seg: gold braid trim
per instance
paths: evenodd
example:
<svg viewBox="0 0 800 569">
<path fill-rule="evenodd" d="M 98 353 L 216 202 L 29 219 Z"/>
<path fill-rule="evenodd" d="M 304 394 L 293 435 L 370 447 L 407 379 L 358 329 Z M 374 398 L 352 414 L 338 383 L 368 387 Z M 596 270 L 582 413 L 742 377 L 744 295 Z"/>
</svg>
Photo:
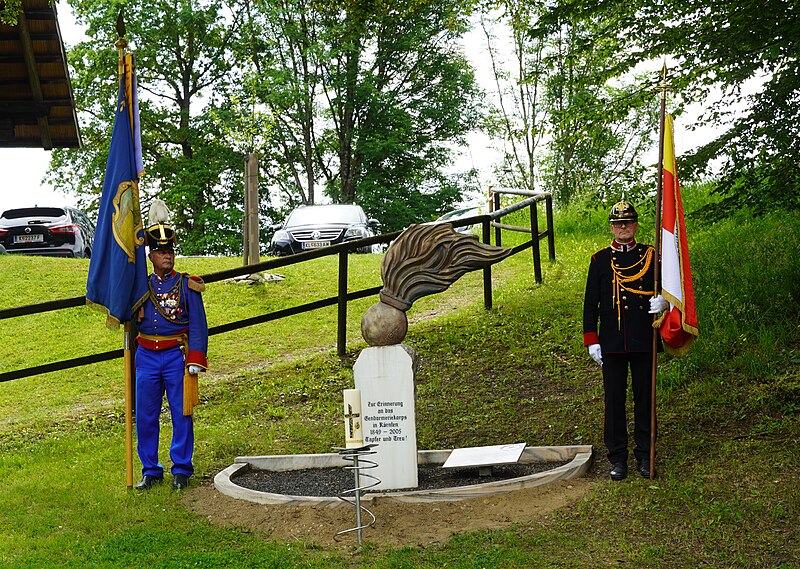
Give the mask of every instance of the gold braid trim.
<svg viewBox="0 0 800 569">
<path fill-rule="evenodd" d="M 187 285 L 189 289 L 196 291 L 201 293 L 205 291 L 205 283 L 200 277 L 187 275 Z"/>
<path fill-rule="evenodd" d="M 655 291 L 647 291 L 631 289 L 624 284 L 629 283 L 639 279 L 645 275 L 649 269 L 654 255 L 654 248 L 649 247 L 645 255 L 631 266 L 618 268 L 614 266 L 613 257 L 611 263 L 611 268 L 614 275 L 613 281 L 613 302 L 616 306 L 618 319 L 618 329 L 621 329 L 621 301 L 620 303 L 621 290 L 635 294 L 644 295 L 653 295 Z M 632 276 L 627 276 L 622 272 L 634 269 L 641 264 L 643 265 L 641 269 Z"/>
</svg>

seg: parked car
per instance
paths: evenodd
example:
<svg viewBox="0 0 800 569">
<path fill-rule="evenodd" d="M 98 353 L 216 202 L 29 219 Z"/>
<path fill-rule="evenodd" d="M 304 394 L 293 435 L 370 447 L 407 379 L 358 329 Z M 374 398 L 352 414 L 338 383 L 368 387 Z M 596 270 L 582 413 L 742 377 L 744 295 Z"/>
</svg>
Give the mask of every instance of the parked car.
<svg viewBox="0 0 800 569">
<path fill-rule="evenodd" d="M 478 216 L 486 213 L 485 208 L 481 206 L 476 206 L 474 207 L 468 207 L 452 211 L 445 214 L 436 219 L 433 223 L 435 224 L 452 222 L 466 218 Z M 463 234 L 480 233 L 480 225 L 467 225 L 459 227 L 454 227 L 455 231 Z"/>
<path fill-rule="evenodd" d="M 313 205 L 299 206 L 289 214 L 283 224 L 272 226 L 276 230 L 270 243 L 270 253 L 274 255 L 288 255 L 311 249 L 315 249 L 348 241 L 374 236 L 381 224 L 377 220 L 368 218 L 360 206 L 352 204 L 333 204 L 329 205 Z M 367 254 L 373 250 L 372 246 L 366 246 L 356 251 Z"/>
<path fill-rule="evenodd" d="M 16 253 L 34 255 L 89 258 L 92 251 L 95 228 L 94 224 L 83 212 L 71 207 L 31 207 L 5 210 L 0 217 L 0 243 L 8 253 Z"/>
</svg>

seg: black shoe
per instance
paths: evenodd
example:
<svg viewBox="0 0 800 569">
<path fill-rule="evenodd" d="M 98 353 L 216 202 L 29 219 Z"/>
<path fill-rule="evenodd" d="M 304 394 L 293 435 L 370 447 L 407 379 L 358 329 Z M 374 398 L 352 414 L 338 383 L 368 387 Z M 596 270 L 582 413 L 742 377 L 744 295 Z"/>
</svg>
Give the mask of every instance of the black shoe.
<svg viewBox="0 0 800 569">
<path fill-rule="evenodd" d="M 141 481 L 134 486 L 135 489 L 140 491 L 144 490 L 148 490 L 152 487 L 156 485 L 161 484 L 163 480 L 161 477 L 157 477 L 152 475 L 144 475 Z"/>
<path fill-rule="evenodd" d="M 641 475 L 643 477 L 649 479 L 651 474 L 650 462 L 649 459 L 642 459 L 637 461 L 637 470 Z M 655 473 L 653 473 L 653 474 L 655 478 Z"/>
<path fill-rule="evenodd" d="M 618 481 L 625 479 L 627 475 L 628 471 L 627 464 L 623 462 L 613 463 L 610 473 L 611 480 Z"/>
<path fill-rule="evenodd" d="M 174 490 L 181 490 L 187 488 L 189 484 L 189 477 L 184 474 L 176 474 L 174 476 L 172 485 Z"/>
</svg>

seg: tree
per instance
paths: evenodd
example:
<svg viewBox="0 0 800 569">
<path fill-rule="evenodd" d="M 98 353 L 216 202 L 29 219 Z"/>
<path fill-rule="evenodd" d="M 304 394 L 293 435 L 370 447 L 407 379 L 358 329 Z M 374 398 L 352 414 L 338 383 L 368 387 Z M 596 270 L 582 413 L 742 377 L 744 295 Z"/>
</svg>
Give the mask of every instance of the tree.
<svg viewBox="0 0 800 569">
<path fill-rule="evenodd" d="M 18 22 L 18 16 L 22 7 L 22 0 L 4 0 L 2 4 L 0 4 L 0 22 L 14 27 Z"/>
<path fill-rule="evenodd" d="M 508 28 L 513 57 L 510 65 L 503 57 L 502 40 L 498 40 L 494 28 L 497 22 L 489 19 L 488 14 L 481 15 L 480 24 L 485 38 L 495 83 L 496 106 L 488 111 L 482 126 L 489 135 L 503 139 L 503 154 L 501 164 L 495 168 L 498 180 L 502 185 L 530 191 L 538 189 L 535 178 L 538 164 L 538 147 L 546 132 L 547 110 L 542 100 L 547 71 L 544 62 L 547 40 L 541 37 L 529 42 L 526 31 L 536 22 L 542 7 L 538 3 L 505 0 L 490 3 L 489 10 L 502 10 L 501 20 Z"/>
<path fill-rule="evenodd" d="M 491 0 L 486 7 L 490 13 L 500 13 L 495 22 L 506 30 L 512 48 L 506 52 L 513 54 L 510 65 L 500 57 L 502 50 L 484 16 L 481 22 L 486 37 L 495 83 L 496 108 L 489 114 L 484 126 L 490 134 L 500 138 L 504 144 L 503 160 L 496 172 L 501 184 L 529 190 L 546 188 L 551 191 L 558 203 L 567 204 L 574 202 L 597 204 L 622 194 L 632 199 L 644 191 L 642 158 L 652 138 L 656 118 L 654 93 L 642 89 L 636 77 L 623 82 L 597 72 L 614 59 L 613 44 L 595 40 L 595 31 L 601 24 L 597 22 L 572 22 L 546 20 L 546 4 L 508 0 Z"/>
<path fill-rule="evenodd" d="M 747 206 L 755 215 L 780 207 L 794 209 L 800 207 L 800 78 L 800 2 L 793 0 L 774 2 L 748 2 L 720 1 L 709 4 L 690 0 L 678 0 L 666 4 L 657 0 L 615 0 L 599 3 L 588 0 L 563 0 L 553 4 L 546 17 L 549 22 L 565 21 L 580 22 L 589 20 L 607 22 L 604 38 L 617 46 L 618 57 L 603 72 L 618 76 L 644 61 L 669 57 L 677 63 L 671 65 L 669 83 L 679 102 L 703 101 L 714 87 L 723 90 L 722 102 L 706 111 L 700 122 L 730 126 L 727 131 L 695 152 L 681 158 L 682 176 L 685 181 L 709 172 L 711 161 L 721 162 L 720 171 L 711 182 L 721 201 L 703 209 L 700 213 L 713 219 Z M 748 94 L 745 86 L 764 83 L 755 94 Z M 736 107 L 745 109 L 734 114 Z"/>
<path fill-rule="evenodd" d="M 173 211 L 182 252 L 188 254 L 230 252 L 240 249 L 241 204 L 242 200 L 241 155 L 233 151 L 213 112 L 224 101 L 235 73 L 231 52 L 239 26 L 236 9 L 230 19 L 222 16 L 227 7 L 216 1 L 201 4 L 190 0 L 159 0 L 132 6 L 125 12 L 128 40 L 134 49 L 139 85 L 143 157 L 146 171 L 141 188 L 144 202 L 158 194 Z M 75 0 L 72 5 L 78 21 L 87 25 L 89 40 L 74 47 L 69 54 L 76 100 L 82 121 L 83 150 L 55 150 L 47 177 L 56 189 L 78 193 L 81 206 L 91 211 L 97 207 L 107 153 L 117 75 L 114 24 L 119 6 L 95 0 Z"/>
<path fill-rule="evenodd" d="M 248 3 L 247 22 L 243 35 L 247 39 L 242 42 L 242 60 L 252 62 L 252 72 L 245 76 L 252 87 L 254 101 L 264 107 L 273 120 L 273 128 L 262 144 L 260 153 L 265 156 L 264 167 L 269 173 L 270 182 L 280 193 L 279 199 L 291 207 L 297 204 L 314 204 L 317 200 L 317 191 L 320 181 L 322 164 L 325 159 L 321 153 L 323 145 L 319 143 L 322 128 L 319 103 L 321 47 L 317 38 L 322 23 L 311 0 L 284 0 L 275 2 L 261 2 L 252 7 Z"/>
<path fill-rule="evenodd" d="M 622 197 L 638 201 L 649 189 L 643 157 L 652 145 L 657 126 L 656 94 L 639 75 L 622 81 L 610 79 L 600 72 L 614 57 L 614 44 L 603 40 L 602 22 L 562 22 L 549 29 L 550 47 L 545 61 L 549 72 L 546 81 L 544 103 L 548 108 L 551 139 L 543 161 L 543 179 L 560 204 L 605 205 Z"/>
<path fill-rule="evenodd" d="M 284 204 L 314 203 L 323 188 L 334 202 L 359 202 L 389 230 L 433 218 L 458 200 L 467 183 L 461 175 L 448 173 L 452 146 L 474 125 L 476 89 L 473 76 L 457 41 L 465 26 L 464 14 L 457 0 L 422 0 L 410 4 L 396 0 L 379 2 L 284 0 L 224 5 L 218 0 L 161 0 L 132 8 L 126 15 L 128 38 L 136 54 L 140 89 L 142 134 L 146 173 L 141 190 L 146 201 L 157 193 L 174 211 L 184 254 L 238 251 L 242 196 L 241 161 L 243 151 L 257 151 L 264 165 L 263 188 L 277 189 Z M 83 120 L 84 150 L 54 152 L 49 179 L 57 189 L 78 191 L 82 206 L 95 209 L 104 168 L 116 72 L 111 24 L 116 18 L 115 8 L 96 0 L 73 0 L 77 18 L 88 25 L 90 39 L 71 50 L 76 99 Z M 262 202 L 262 213 L 272 213 Z"/>
<path fill-rule="evenodd" d="M 365 2 L 344 0 L 333 2 L 289 0 L 258 5 L 253 17 L 258 27 L 252 56 L 260 73 L 259 99 L 277 119 L 272 144 L 272 178 L 291 202 L 314 203 L 317 188 L 322 188 L 334 202 L 361 204 L 371 215 L 382 220 L 385 230 L 399 229 L 411 223 L 432 219 L 459 199 L 464 183 L 457 175 L 445 175 L 451 156 L 450 145 L 462 138 L 475 122 L 474 101 L 477 95 L 473 74 L 456 42 L 466 25 L 459 2 L 438 0 Z"/>
</svg>

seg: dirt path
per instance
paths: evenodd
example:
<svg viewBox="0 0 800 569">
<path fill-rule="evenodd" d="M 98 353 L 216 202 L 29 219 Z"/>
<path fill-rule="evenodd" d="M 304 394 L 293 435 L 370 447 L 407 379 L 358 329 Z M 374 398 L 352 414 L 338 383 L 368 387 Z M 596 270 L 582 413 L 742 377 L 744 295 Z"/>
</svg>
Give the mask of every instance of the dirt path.
<svg viewBox="0 0 800 569">
<path fill-rule="evenodd" d="M 456 502 L 442 502 L 423 504 L 410 504 L 378 499 L 368 506 L 378 518 L 373 526 L 363 530 L 363 541 L 381 546 L 425 546 L 446 541 L 454 534 L 484 529 L 503 528 L 512 524 L 545 518 L 555 510 L 572 507 L 593 488 L 594 481 L 583 478 L 557 482 L 540 487 Z M 353 547 L 356 543 L 355 531 L 334 540 L 336 532 L 355 526 L 355 514 L 352 507 L 325 508 L 312 506 L 266 506 L 235 499 L 219 493 L 210 485 L 205 485 L 188 492 L 183 501 L 188 508 L 212 522 L 227 527 L 235 527 L 261 535 L 266 539 L 303 541 L 325 546 Z"/>
</svg>

